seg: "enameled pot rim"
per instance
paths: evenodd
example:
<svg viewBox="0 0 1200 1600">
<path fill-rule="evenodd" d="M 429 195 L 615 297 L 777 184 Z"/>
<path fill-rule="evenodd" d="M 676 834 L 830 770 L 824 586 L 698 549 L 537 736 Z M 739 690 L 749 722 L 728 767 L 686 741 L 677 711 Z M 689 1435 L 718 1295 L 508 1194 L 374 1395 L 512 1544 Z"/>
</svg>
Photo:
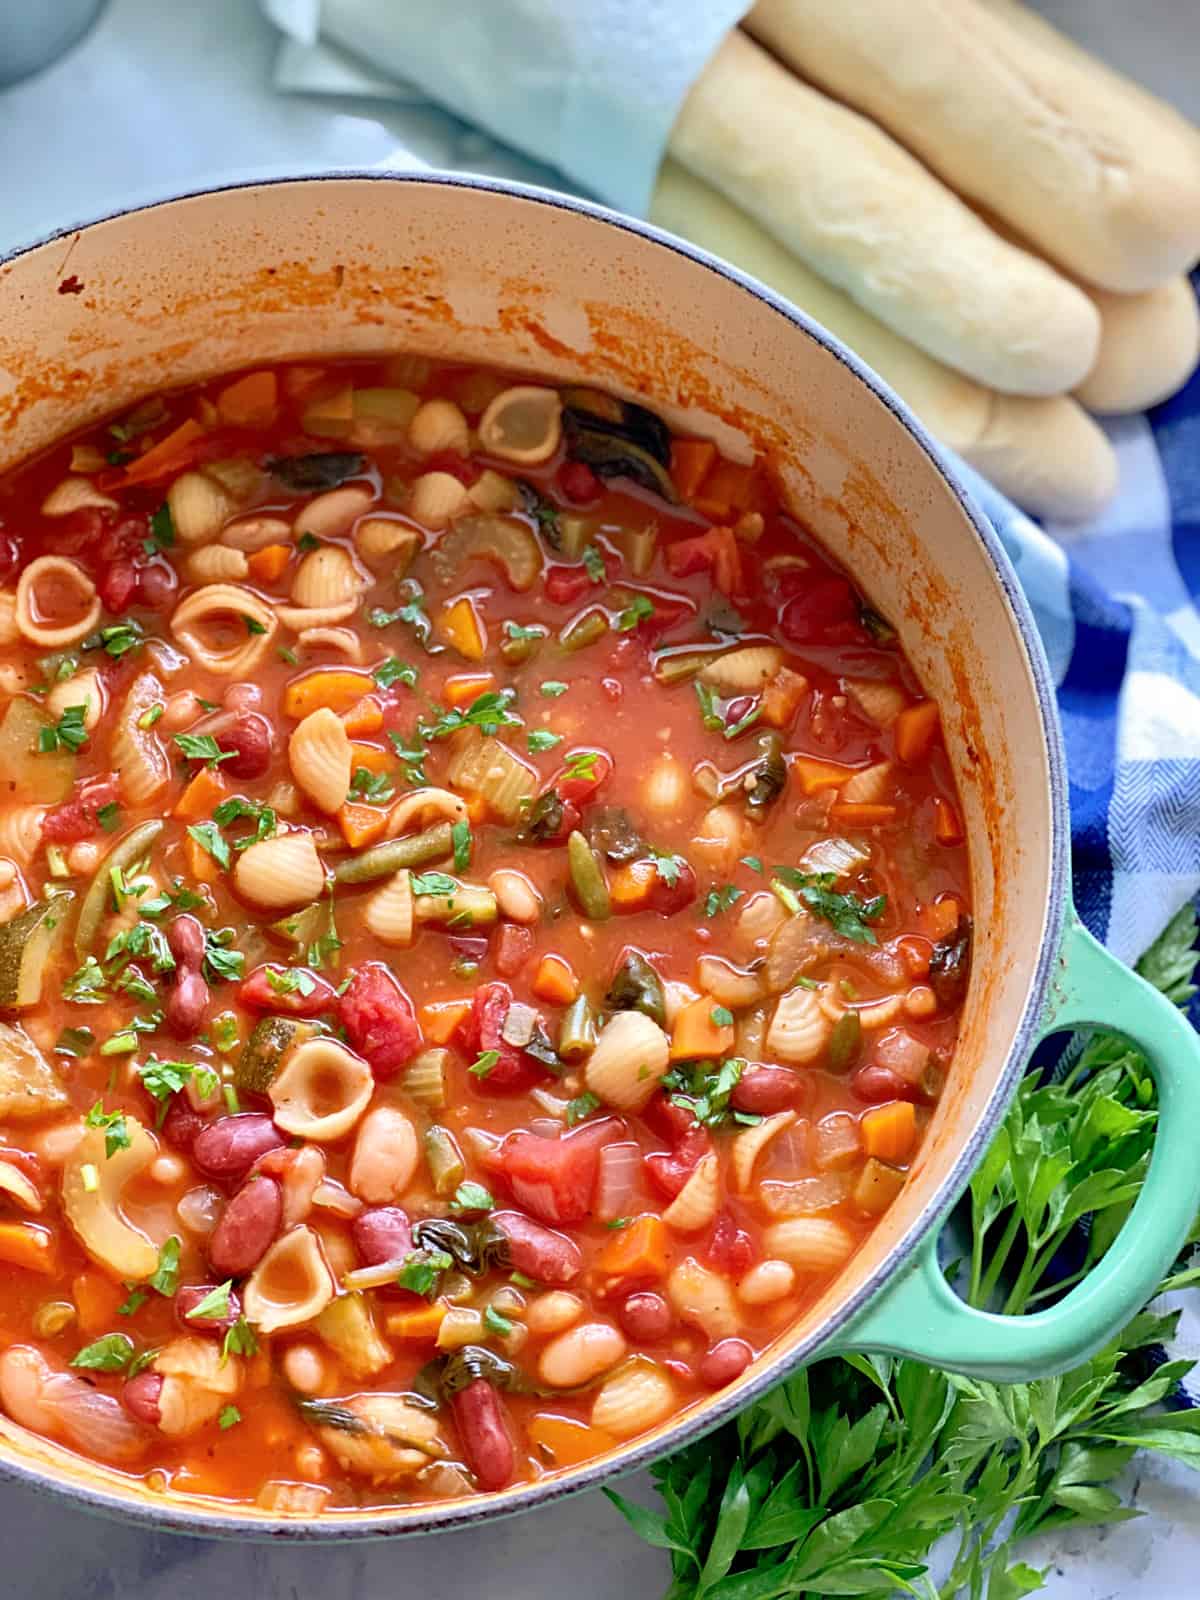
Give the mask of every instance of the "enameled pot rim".
<svg viewBox="0 0 1200 1600">
<path fill-rule="evenodd" d="M 680 1425 L 669 1448 L 680 1448 L 722 1424 L 828 1345 L 874 1295 L 912 1262 L 920 1245 L 945 1218 L 1000 1125 L 1038 1035 L 1068 909 L 1069 831 L 1065 761 L 1051 674 L 1031 610 L 998 535 L 969 492 L 956 467 L 894 391 L 858 357 L 819 324 L 755 278 L 667 231 L 583 199 L 535 186 L 488 177 L 436 171 L 339 170 L 316 173 L 245 176 L 117 208 L 81 224 L 65 227 L 0 256 L 0 268 L 47 244 L 104 223 L 189 200 L 272 185 L 377 182 L 484 192 L 589 217 L 601 228 L 617 228 L 693 261 L 762 303 L 803 336 L 815 341 L 866 385 L 922 450 L 933 470 L 949 488 L 985 552 L 1021 642 L 1038 705 L 1050 792 L 1049 880 L 1046 887 L 1046 931 L 1020 1017 L 986 1110 L 922 1213 L 920 1220 L 812 1336 L 744 1383 L 716 1396 Z M 378 1539 L 460 1528 L 524 1512 L 634 1472 L 668 1453 L 658 1437 L 626 1448 L 617 1463 L 598 1461 L 536 1484 L 399 1513 L 393 1510 L 343 1520 L 335 1511 L 312 1520 L 247 1518 L 219 1510 L 186 1509 L 61 1482 L 50 1471 L 0 1458 L 0 1477 L 43 1492 L 66 1496 L 87 1510 L 167 1531 L 218 1538 L 291 1542 Z"/>
</svg>

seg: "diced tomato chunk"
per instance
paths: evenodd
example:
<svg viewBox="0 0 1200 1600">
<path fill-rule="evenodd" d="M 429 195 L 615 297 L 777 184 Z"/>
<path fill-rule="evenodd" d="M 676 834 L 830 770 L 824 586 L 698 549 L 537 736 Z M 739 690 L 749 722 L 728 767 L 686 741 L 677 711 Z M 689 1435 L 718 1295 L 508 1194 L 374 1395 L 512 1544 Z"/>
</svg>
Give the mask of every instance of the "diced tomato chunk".
<svg viewBox="0 0 1200 1600">
<path fill-rule="evenodd" d="M 493 957 L 496 970 L 504 977 L 514 976 L 522 969 L 533 953 L 534 935 L 530 928 L 514 923 L 505 923 L 498 929 L 493 942 Z"/>
<path fill-rule="evenodd" d="M 699 1123 L 694 1123 L 679 1140 L 670 1153 L 653 1153 L 644 1158 L 647 1174 L 654 1185 L 666 1198 L 673 1199 L 682 1189 L 699 1161 L 712 1147 L 711 1135 Z"/>
<path fill-rule="evenodd" d="M 115 561 L 105 566 L 99 575 L 97 587 L 102 604 L 110 614 L 119 615 L 128 607 L 137 591 L 139 580 L 138 570 L 133 560 L 127 557 L 118 557 Z"/>
<path fill-rule="evenodd" d="M 42 820 L 42 838 L 47 843 L 71 844 L 89 838 L 99 829 L 98 814 L 103 808 L 119 801 L 119 783 L 117 773 L 77 779 L 75 796 L 50 809 Z"/>
<path fill-rule="evenodd" d="M 726 527 L 713 527 L 702 535 L 677 541 L 667 546 L 664 553 L 667 567 L 673 576 L 680 578 L 699 573 L 711 573 L 718 589 L 728 597 L 745 593 L 745 582 L 740 548 L 731 529 Z"/>
<path fill-rule="evenodd" d="M 305 967 L 285 968 L 275 963 L 267 963 L 254 970 L 241 984 L 238 991 L 238 1000 L 241 1005 L 254 1010 L 303 1017 L 313 1017 L 338 1008 L 338 997 L 334 988 L 325 978 Z"/>
<path fill-rule="evenodd" d="M 601 750 L 582 750 L 573 753 L 575 762 L 564 765 L 552 780 L 550 786 L 555 789 L 563 801 L 578 806 L 591 801 L 611 773 L 613 766 L 612 759 Z"/>
<path fill-rule="evenodd" d="M 508 1092 L 524 1090 L 545 1077 L 547 1068 L 526 1052 L 503 1038 L 502 1031 L 513 1000 L 512 990 L 506 982 L 490 982 L 480 986 L 476 991 L 471 1010 L 463 1021 L 460 1032 L 464 1049 L 476 1058 L 494 1051 L 498 1058 L 484 1073 L 473 1075 L 479 1092 Z"/>
<path fill-rule="evenodd" d="M 742 1276 L 755 1264 L 757 1253 L 753 1240 L 747 1232 L 737 1227 L 729 1213 L 724 1211 L 718 1214 L 704 1252 L 708 1263 L 727 1275 L 736 1279 Z"/>
<path fill-rule="evenodd" d="M 555 604 L 568 605 L 575 603 L 592 587 L 592 579 L 582 564 L 578 567 L 555 565 L 549 568 L 544 581 L 544 589 L 547 599 Z"/>
<path fill-rule="evenodd" d="M 555 1225 L 573 1225 L 583 1222 L 591 1213 L 601 1148 L 617 1134 L 618 1125 L 614 1119 L 604 1119 L 553 1139 L 521 1130 L 508 1135 L 492 1160 L 518 1204 L 539 1220 Z"/>
<path fill-rule="evenodd" d="M 851 584 L 844 578 L 831 577 L 816 583 L 791 599 L 783 606 L 779 619 L 780 631 L 790 642 L 800 644 L 827 641 L 838 642 L 862 631 L 858 626 L 859 608 L 858 598 Z"/>
<path fill-rule="evenodd" d="M 596 499 L 603 491 L 603 484 L 593 470 L 585 463 L 573 461 L 565 461 L 559 469 L 556 478 L 558 486 L 567 499 L 576 504 L 582 504 Z"/>
<path fill-rule="evenodd" d="M 648 1128 L 674 1148 L 695 1125 L 695 1116 L 690 1108 L 677 1104 L 664 1092 L 660 1090 L 653 1095 L 642 1114 Z"/>
<path fill-rule="evenodd" d="M 340 1000 L 338 1014 L 350 1045 L 367 1060 L 375 1077 L 382 1081 L 392 1077 L 411 1060 L 421 1045 L 422 1038 L 411 1001 L 389 969 L 383 963 L 371 961 L 357 968 Z"/>
</svg>

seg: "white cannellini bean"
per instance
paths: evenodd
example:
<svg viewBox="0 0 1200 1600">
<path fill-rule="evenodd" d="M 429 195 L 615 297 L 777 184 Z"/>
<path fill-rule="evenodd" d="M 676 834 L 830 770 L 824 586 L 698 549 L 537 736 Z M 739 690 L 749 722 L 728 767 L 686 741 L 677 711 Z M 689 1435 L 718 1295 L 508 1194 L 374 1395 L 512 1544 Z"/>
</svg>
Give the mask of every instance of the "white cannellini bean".
<svg viewBox="0 0 1200 1600">
<path fill-rule="evenodd" d="M 285 1378 L 297 1392 L 308 1395 L 318 1395 L 325 1386 L 327 1379 L 326 1364 L 321 1352 L 313 1345 L 306 1343 L 297 1343 L 288 1347 L 283 1355 L 281 1364 Z"/>
<path fill-rule="evenodd" d="M 181 1157 L 172 1152 L 162 1151 L 151 1164 L 148 1170 L 148 1174 L 151 1180 L 165 1187 L 169 1187 L 181 1183 L 188 1173 L 188 1165 Z"/>
<path fill-rule="evenodd" d="M 550 1291 L 542 1294 L 530 1302 L 527 1308 L 525 1321 L 530 1334 L 541 1337 L 559 1333 L 577 1321 L 583 1310 L 583 1302 L 576 1296 L 565 1291 Z"/>
<path fill-rule="evenodd" d="M 412 1123 L 401 1111 L 392 1106 L 380 1105 L 369 1111 L 360 1124 L 354 1146 L 348 1177 L 350 1191 L 369 1204 L 385 1204 L 399 1199 L 414 1177 L 419 1159 L 417 1135 Z"/>
<path fill-rule="evenodd" d="M 496 898 L 501 913 L 512 921 L 524 924 L 532 924 L 540 918 L 543 904 L 541 896 L 525 874 L 515 869 L 501 868 L 493 872 L 488 880 L 488 884 Z"/>
<path fill-rule="evenodd" d="M 587 1381 L 614 1366 L 626 1353 L 626 1341 L 620 1332 L 610 1324 L 589 1321 L 570 1328 L 551 1341 L 542 1352 L 538 1368 L 540 1380 L 554 1388 L 569 1388 Z"/>
<path fill-rule="evenodd" d="M 72 845 L 67 852 L 67 863 L 72 875 L 84 875 L 93 873 L 99 862 L 103 848 L 94 840 L 84 840 Z"/>
<path fill-rule="evenodd" d="M 794 1290 L 796 1279 L 795 1269 L 787 1262 L 779 1259 L 770 1258 L 758 1263 L 747 1272 L 737 1285 L 737 1295 L 745 1304 L 756 1305 L 770 1304 L 785 1297 Z"/>
</svg>

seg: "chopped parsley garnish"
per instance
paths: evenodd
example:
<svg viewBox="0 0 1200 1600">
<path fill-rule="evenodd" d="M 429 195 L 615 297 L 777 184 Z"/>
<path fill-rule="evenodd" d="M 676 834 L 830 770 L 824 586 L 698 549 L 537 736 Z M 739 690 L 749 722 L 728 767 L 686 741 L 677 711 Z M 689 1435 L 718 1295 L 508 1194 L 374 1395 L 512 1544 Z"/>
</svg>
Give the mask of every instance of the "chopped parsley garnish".
<svg viewBox="0 0 1200 1600">
<path fill-rule="evenodd" d="M 654 616 L 655 610 L 652 600 L 645 594 L 634 594 L 630 604 L 619 613 L 616 624 L 618 631 L 631 631 L 637 628 L 641 622 Z"/>
<path fill-rule="evenodd" d="M 56 1053 L 75 1058 L 87 1057 L 95 1047 L 95 1037 L 91 1029 L 84 1027 L 71 1027 L 63 1030 L 54 1048 Z"/>
<path fill-rule="evenodd" d="M 104 1336 L 80 1350 L 70 1362 L 70 1366 L 77 1368 L 110 1372 L 124 1372 L 135 1359 L 135 1346 L 127 1334 L 113 1333 Z"/>
<path fill-rule="evenodd" d="M 147 1280 L 147 1286 L 164 1297 L 169 1298 L 175 1294 L 178 1284 L 181 1247 L 181 1241 L 178 1236 L 170 1235 L 160 1248 L 158 1264 L 154 1272 Z"/>
<path fill-rule="evenodd" d="M 243 1314 L 226 1332 L 222 1345 L 221 1364 L 225 1364 L 231 1355 L 244 1355 L 250 1357 L 257 1354 L 259 1346 L 254 1330 Z"/>
<path fill-rule="evenodd" d="M 388 738 L 398 758 L 405 764 L 403 770 L 405 781 L 415 786 L 423 786 L 427 780 L 423 764 L 429 753 L 421 746 L 407 747 L 404 736 L 394 731 L 388 731 Z"/>
<path fill-rule="evenodd" d="M 740 863 L 745 865 L 752 870 L 761 874 L 764 870 L 762 861 L 760 857 L 753 855 L 747 855 L 740 858 Z"/>
<path fill-rule="evenodd" d="M 727 884 L 709 891 L 704 903 L 704 914 L 708 919 L 731 908 L 742 896 L 745 892 L 731 884 Z"/>
<path fill-rule="evenodd" d="M 650 854 L 657 875 L 670 887 L 674 887 L 678 882 L 682 865 L 684 865 L 683 858 L 673 853 L 662 853 L 652 850 Z"/>
<path fill-rule="evenodd" d="M 701 1125 L 710 1128 L 719 1128 L 733 1119 L 730 1098 L 747 1064 L 743 1059 L 732 1057 L 718 1065 L 710 1060 L 677 1064 L 663 1078 L 662 1085 L 672 1103 L 692 1113 Z"/>
<path fill-rule="evenodd" d="M 473 843 L 473 837 L 469 822 L 463 819 L 452 824 L 451 833 L 453 849 L 453 865 L 456 872 L 464 872 L 469 868 Z"/>
<path fill-rule="evenodd" d="M 151 982 L 135 967 L 130 965 L 115 979 L 114 987 L 139 1001 L 152 1002 L 157 1001 L 157 992 Z"/>
<path fill-rule="evenodd" d="M 583 549 L 581 559 L 589 577 L 594 584 L 603 584 L 606 580 L 607 572 L 602 552 L 594 544 L 590 544 Z"/>
<path fill-rule="evenodd" d="M 145 732 L 153 727 L 161 718 L 165 711 L 165 706 L 161 703 L 154 703 L 141 714 L 137 720 L 137 727 Z"/>
<path fill-rule="evenodd" d="M 231 947 L 237 935 L 235 929 L 229 927 L 218 930 L 205 929 L 204 935 L 205 943 L 203 962 L 204 974 L 210 982 L 242 979 L 245 974 L 245 957 L 243 953 Z"/>
<path fill-rule="evenodd" d="M 555 680 L 542 681 L 539 692 L 545 697 L 556 698 L 566 693 L 569 686 L 566 682 Z"/>
<path fill-rule="evenodd" d="M 228 869 L 231 863 L 231 856 L 229 846 L 215 822 L 203 822 L 189 825 L 187 830 L 189 835 L 209 854 L 214 858 L 223 869 Z"/>
<path fill-rule="evenodd" d="M 109 802 L 97 810 L 96 818 L 105 832 L 114 832 L 121 824 L 121 815 L 119 807 L 115 802 Z"/>
<path fill-rule="evenodd" d="M 144 1305 L 149 1297 L 144 1290 L 132 1286 L 126 1282 L 126 1288 L 130 1290 L 127 1298 L 118 1309 L 117 1314 L 123 1316 L 133 1316 Z"/>
<path fill-rule="evenodd" d="M 507 619 L 503 625 L 505 637 L 509 640 L 515 642 L 521 642 L 537 640 L 546 636 L 546 628 L 539 626 L 526 626 Z"/>
<path fill-rule="evenodd" d="M 693 686 L 699 703 L 702 725 L 708 731 L 721 731 L 724 727 L 724 722 L 717 708 L 717 698 L 714 691 L 706 684 L 696 680 Z"/>
<path fill-rule="evenodd" d="M 299 665 L 299 658 L 296 653 L 292 649 L 285 647 L 278 647 L 277 652 L 278 658 L 287 664 L 294 667 Z"/>
<path fill-rule="evenodd" d="M 527 735 L 527 746 L 530 754 L 537 753 L 553 748 L 562 742 L 563 736 L 547 730 L 534 730 Z"/>
<path fill-rule="evenodd" d="M 439 1250 L 416 1250 L 407 1255 L 397 1279 L 398 1286 L 427 1299 L 432 1299 L 437 1289 L 441 1274 L 453 1266 L 453 1258 L 449 1253 Z"/>
<path fill-rule="evenodd" d="M 181 1061 L 164 1061 L 152 1056 L 144 1063 L 138 1065 L 135 1070 L 147 1092 L 162 1105 L 174 1094 L 182 1091 L 188 1082 L 194 1080 L 201 1095 L 206 1098 L 214 1094 L 218 1086 L 217 1074 L 209 1067 Z"/>
<path fill-rule="evenodd" d="M 102 1004 L 108 997 L 105 976 L 99 963 L 94 956 L 88 956 L 80 967 L 64 981 L 62 993 L 64 998 L 77 1004 Z"/>
<path fill-rule="evenodd" d="M 468 1068 L 469 1073 L 479 1078 L 486 1078 L 499 1062 L 500 1054 L 498 1050 L 492 1049 L 480 1052 Z"/>
<path fill-rule="evenodd" d="M 458 892 L 459 885 L 455 879 L 444 873 L 436 871 L 412 874 L 411 887 L 413 895 L 440 898 L 449 898 Z"/>
<path fill-rule="evenodd" d="M 320 548 L 320 540 L 310 532 L 302 533 L 296 541 L 296 549 L 302 553 L 308 553 Z"/>
<path fill-rule="evenodd" d="M 274 810 L 266 805 L 238 795 L 221 802 L 213 811 L 213 821 L 221 828 L 227 827 L 236 820 L 245 819 L 254 823 L 254 830 L 234 841 L 233 848 L 239 852 L 253 844 L 272 837 L 277 830 L 277 818 Z"/>
<path fill-rule="evenodd" d="M 600 1103 L 599 1099 L 590 1092 L 585 1092 L 567 1103 L 565 1116 L 567 1127 L 574 1127 L 599 1107 Z"/>
<path fill-rule="evenodd" d="M 152 556 L 163 550 L 173 547 L 175 543 L 175 532 L 172 515 L 169 505 L 165 501 L 149 518 L 150 535 L 143 543 L 143 550 L 148 556 Z"/>
<path fill-rule="evenodd" d="M 266 979 L 269 986 L 275 994 L 282 996 L 297 993 L 305 997 L 312 994 L 316 988 L 316 981 L 307 969 L 300 967 L 290 967 L 281 971 L 270 968 L 266 968 Z"/>
<path fill-rule="evenodd" d="M 349 797 L 353 800 L 376 804 L 383 804 L 392 798 L 395 793 L 395 787 L 386 773 L 374 773 L 364 766 L 354 769 L 349 793 Z"/>
<path fill-rule="evenodd" d="M 381 688 L 387 688 L 399 682 L 409 687 L 414 687 L 418 680 L 418 672 L 416 668 L 394 656 L 390 656 L 374 668 L 371 675 L 375 683 Z"/>
<path fill-rule="evenodd" d="M 512 1333 L 514 1325 L 512 1321 L 496 1310 L 491 1304 L 485 1308 L 483 1315 L 483 1325 L 490 1332 L 503 1337 Z"/>
<path fill-rule="evenodd" d="M 216 1319 L 223 1319 L 228 1316 L 230 1309 L 230 1297 L 233 1283 L 233 1279 L 227 1279 L 207 1294 L 190 1310 L 185 1314 L 187 1320 Z"/>
<path fill-rule="evenodd" d="M 102 649 L 112 657 L 118 659 L 144 643 L 145 635 L 141 625 L 134 619 L 130 618 L 101 629 L 84 640 L 81 646 L 82 650 Z"/>
<path fill-rule="evenodd" d="M 719 1005 L 712 1008 L 710 1012 L 710 1019 L 716 1027 L 725 1027 L 732 1026 L 734 1020 L 732 1011 L 727 1007 Z"/>
<path fill-rule="evenodd" d="M 425 610 L 425 597 L 419 586 L 410 581 L 408 587 L 409 596 L 401 606 L 392 611 L 376 607 L 368 615 L 367 620 L 370 626 L 381 629 L 398 622 L 411 627 L 418 642 L 424 645 L 430 636 L 431 625 Z"/>
<path fill-rule="evenodd" d="M 596 751 L 579 751 L 567 756 L 564 766 L 564 778 L 592 782 L 598 782 L 597 766 L 599 757 Z"/>
<path fill-rule="evenodd" d="M 854 892 L 836 892 L 837 875 L 831 872 L 808 874 L 787 866 L 775 866 L 773 888 L 778 884 L 798 893 L 799 897 L 814 913 L 830 923 L 837 933 L 856 942 L 874 945 L 879 942 L 870 924 L 879 921 L 886 908 L 886 897 L 880 894 L 866 900 Z"/>
<path fill-rule="evenodd" d="M 218 1426 L 221 1431 L 225 1431 L 241 1422 L 243 1416 L 237 1406 L 231 1403 L 222 1408 L 218 1416 Z"/>
<path fill-rule="evenodd" d="M 248 632 L 252 635 L 264 635 L 267 631 L 267 627 L 256 618 L 244 613 L 242 619 Z"/>
<path fill-rule="evenodd" d="M 214 1018 L 211 1027 L 213 1042 L 217 1050 L 223 1054 L 229 1053 L 239 1042 L 240 1034 L 237 1016 L 231 1011 L 224 1011 Z"/>
<path fill-rule="evenodd" d="M 458 1186 L 450 1206 L 451 1211 L 491 1211 L 494 1207 L 494 1199 L 488 1190 L 476 1182 L 466 1181 Z"/>
<path fill-rule="evenodd" d="M 120 1111 L 104 1112 L 101 1101 L 97 1100 L 85 1117 L 85 1125 L 92 1128 L 101 1128 L 105 1130 L 105 1150 L 106 1158 L 111 1158 L 118 1150 L 130 1148 L 131 1141 L 124 1113 Z"/>
<path fill-rule="evenodd" d="M 56 725 L 42 727 L 38 734 L 38 749 L 40 753 L 52 753 L 63 748 L 75 754 L 87 743 L 89 735 L 84 723 L 88 707 L 86 703 L 66 707 Z"/>
<path fill-rule="evenodd" d="M 224 761 L 232 759 L 237 753 L 236 751 L 223 751 L 213 735 L 180 733 L 173 736 L 173 741 L 187 759 L 204 761 L 211 769 Z"/>
<path fill-rule="evenodd" d="M 333 892 L 331 887 L 329 894 L 327 910 L 326 930 L 309 944 L 306 951 L 306 963 L 320 971 L 328 961 L 335 964 L 343 943 L 338 933 Z"/>
<path fill-rule="evenodd" d="M 149 958 L 153 972 L 157 974 L 173 970 L 176 964 L 163 932 L 151 922 L 140 920 L 130 928 L 122 931 L 111 940 L 105 953 L 105 962 L 111 962 L 123 957 L 125 961 Z"/>
<path fill-rule="evenodd" d="M 465 710 L 456 707 L 442 713 L 433 724 L 418 721 L 418 732 L 423 739 L 442 739 L 462 728 L 477 727 L 487 736 L 493 736 L 502 728 L 523 726 L 522 719 L 509 709 L 516 692 L 511 687 L 496 691 L 488 691 L 478 696 Z"/>
<path fill-rule="evenodd" d="M 622 1216 L 606 1221 L 605 1228 L 615 1231 L 625 1229 L 631 1225 L 633 1218 L 629 1216 Z"/>
</svg>

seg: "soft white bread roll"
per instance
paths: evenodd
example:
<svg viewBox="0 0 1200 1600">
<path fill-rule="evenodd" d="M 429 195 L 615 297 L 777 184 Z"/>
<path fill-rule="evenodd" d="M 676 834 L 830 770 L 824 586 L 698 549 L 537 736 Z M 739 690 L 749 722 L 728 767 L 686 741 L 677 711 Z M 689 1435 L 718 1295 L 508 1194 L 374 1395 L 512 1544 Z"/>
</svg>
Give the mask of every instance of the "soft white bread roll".
<svg viewBox="0 0 1200 1600">
<path fill-rule="evenodd" d="M 1091 410 L 1111 414 L 1138 412 L 1167 398 L 1185 384 L 1200 362 L 1200 315 L 1195 292 L 1187 278 L 1178 278 L 1138 295 L 1117 295 L 1099 290 L 1091 291 L 1101 315 L 1102 331 L 1096 365 L 1075 391 L 1076 398 Z"/>
<path fill-rule="evenodd" d="M 997 395 L 942 365 L 899 336 L 805 266 L 749 216 L 670 159 L 661 168 L 651 207 L 652 220 L 725 258 L 760 279 L 816 319 L 872 366 L 900 395 L 932 433 L 991 478 L 995 485 L 1032 513 L 1066 521 L 1081 520 L 1097 512 L 1116 487 L 1116 457 L 1099 427 L 1068 397 L 1024 398 Z"/>
<path fill-rule="evenodd" d="M 993 210 L 1039 248 L 1087 282 L 1124 293 L 1147 289 L 1188 268 L 1200 253 L 1200 130 L 1059 36 L 1037 17 L 1027 27 L 1016 4 L 967 0 L 759 0 L 745 24 L 757 38 L 805 77 L 873 118 L 964 196 Z M 1200 15 L 1195 40 L 1200 61 Z"/>
<path fill-rule="evenodd" d="M 1100 319 L 1090 299 L 1047 264 L 998 235 L 874 123 L 803 84 L 737 29 L 726 38 L 688 94 L 669 139 L 670 153 L 748 212 L 819 273 L 888 325 L 945 363 L 1002 392 L 1044 396 L 1069 390 L 1093 367 Z"/>
</svg>

